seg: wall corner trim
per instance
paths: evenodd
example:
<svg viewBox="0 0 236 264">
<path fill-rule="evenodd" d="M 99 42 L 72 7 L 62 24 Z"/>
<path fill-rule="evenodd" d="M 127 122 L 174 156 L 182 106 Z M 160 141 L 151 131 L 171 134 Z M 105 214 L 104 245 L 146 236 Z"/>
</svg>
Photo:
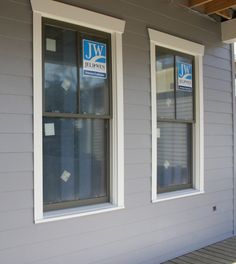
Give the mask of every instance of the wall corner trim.
<svg viewBox="0 0 236 264">
<path fill-rule="evenodd" d="M 221 35 L 222 41 L 229 44 L 232 43 L 236 42 L 236 29 L 235 31 L 236 25 L 236 18 L 228 21 L 226 21 L 221 23 Z"/>
</svg>

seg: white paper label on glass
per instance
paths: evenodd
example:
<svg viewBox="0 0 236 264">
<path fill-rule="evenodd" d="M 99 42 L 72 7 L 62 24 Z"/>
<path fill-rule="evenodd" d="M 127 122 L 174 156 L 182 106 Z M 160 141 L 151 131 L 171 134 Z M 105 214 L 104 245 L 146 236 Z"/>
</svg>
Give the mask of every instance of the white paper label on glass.
<svg viewBox="0 0 236 264">
<path fill-rule="evenodd" d="M 49 51 L 56 52 L 56 40 L 54 39 L 46 38 L 46 50 Z"/>
<path fill-rule="evenodd" d="M 66 170 L 64 170 L 60 178 L 65 182 L 67 182 L 69 179 L 71 175 L 71 173 Z"/>
<path fill-rule="evenodd" d="M 45 136 L 54 136 L 55 134 L 55 128 L 54 123 L 46 123 L 44 124 L 45 132 Z"/>
</svg>

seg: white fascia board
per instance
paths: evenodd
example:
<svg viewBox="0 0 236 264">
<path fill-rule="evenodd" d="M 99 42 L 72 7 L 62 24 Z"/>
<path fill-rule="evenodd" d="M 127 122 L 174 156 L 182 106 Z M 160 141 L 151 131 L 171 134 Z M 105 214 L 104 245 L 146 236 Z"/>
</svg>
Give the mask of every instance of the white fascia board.
<svg viewBox="0 0 236 264">
<path fill-rule="evenodd" d="M 226 21 L 221 23 L 221 33 L 222 41 L 229 44 L 232 43 L 236 42 L 236 19 L 231 19 L 233 20 Z"/>
<path fill-rule="evenodd" d="M 68 23 L 77 24 L 81 26 L 88 27 L 107 32 L 111 33 L 116 32 L 123 33 L 125 26 L 125 21 L 105 15 L 73 6 L 51 0 L 31 0 L 31 3 L 33 11 L 40 14 L 45 17 L 63 21 Z"/>
<path fill-rule="evenodd" d="M 204 54 L 204 46 L 200 44 L 187 40 L 170 35 L 159 31 L 148 28 L 148 30 L 151 42 L 152 42 L 156 45 L 179 51 L 185 53 L 196 56 L 203 56 Z"/>
</svg>

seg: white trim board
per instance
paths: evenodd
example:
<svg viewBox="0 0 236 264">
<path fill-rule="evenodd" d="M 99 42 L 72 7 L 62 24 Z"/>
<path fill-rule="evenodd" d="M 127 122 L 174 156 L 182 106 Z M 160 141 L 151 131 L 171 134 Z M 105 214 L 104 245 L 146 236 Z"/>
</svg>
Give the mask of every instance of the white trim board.
<svg viewBox="0 0 236 264">
<path fill-rule="evenodd" d="M 112 32 L 123 33 L 125 26 L 125 21 L 115 18 L 84 9 L 66 4 L 58 2 L 51 0 L 31 0 L 32 9 L 36 13 L 42 14 L 41 16 L 54 19 L 87 27 L 112 33 Z"/>
<path fill-rule="evenodd" d="M 190 41 L 186 40 L 161 32 L 152 29 L 148 29 L 150 40 L 151 80 L 152 123 L 152 202 L 160 202 L 177 198 L 183 198 L 192 195 L 200 194 L 204 193 L 204 119 L 203 115 L 204 111 L 203 106 L 203 63 L 202 59 L 204 54 L 204 46 Z M 156 122 L 157 118 L 156 109 L 156 60 L 155 62 L 156 54 L 156 46 L 160 46 L 194 56 L 195 60 L 195 74 L 196 78 L 195 85 L 195 101 L 196 109 L 195 113 L 196 121 L 193 127 L 194 132 L 193 133 L 193 158 L 194 162 L 193 189 L 179 191 L 158 195 L 157 191 L 157 133 Z"/>
<path fill-rule="evenodd" d="M 200 44 L 187 40 L 174 36 L 158 31 L 148 28 L 149 35 L 150 39 L 150 41 L 156 45 L 161 46 L 178 51 L 196 56 L 203 56 L 204 54 L 204 46 Z"/>
<path fill-rule="evenodd" d="M 115 18 L 99 14 L 91 11 L 49 0 L 31 0 L 33 11 L 33 74 L 34 96 L 34 215 L 35 223 L 41 223 L 50 221 L 59 220 L 111 211 L 124 208 L 124 138 L 123 87 L 123 75 L 122 34 L 124 31 L 125 21 Z M 107 32 L 111 34 L 112 66 L 112 82 L 113 118 L 111 122 L 111 160 L 111 174 L 110 193 L 111 199 L 110 203 L 95 206 L 79 207 L 72 210 L 66 209 L 51 213 L 43 213 L 43 165 L 42 156 L 43 152 L 42 145 L 42 57 L 42 17 L 50 18 L 102 31 Z"/>
</svg>

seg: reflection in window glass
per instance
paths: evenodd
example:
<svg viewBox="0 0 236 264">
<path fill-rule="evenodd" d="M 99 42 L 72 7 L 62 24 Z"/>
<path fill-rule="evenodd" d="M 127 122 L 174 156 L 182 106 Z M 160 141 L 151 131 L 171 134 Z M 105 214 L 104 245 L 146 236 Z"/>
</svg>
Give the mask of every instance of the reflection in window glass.
<svg viewBox="0 0 236 264">
<path fill-rule="evenodd" d="M 193 120 L 193 88 L 194 90 L 193 81 L 193 73 L 192 60 L 187 58 L 176 56 L 177 78 L 176 99 L 176 118 L 180 120 Z"/>
<path fill-rule="evenodd" d="M 174 123 L 158 122 L 157 126 L 160 130 L 160 137 L 157 141 L 157 174 L 158 176 L 157 181 L 158 185 L 158 189 L 170 188 L 178 188 L 177 186 L 185 184 L 191 184 L 191 133 L 191 125 L 182 123 Z"/>
<path fill-rule="evenodd" d="M 175 117 L 175 100 L 174 77 L 174 56 L 168 53 L 163 49 L 158 47 L 157 49 L 156 72 L 156 78 L 157 100 L 157 117 L 160 118 L 167 118 L 174 119 Z"/>
<path fill-rule="evenodd" d="M 44 80 L 44 112 L 52 112 L 77 113 L 77 69 L 76 62 L 77 58 L 76 45 L 76 32 L 69 30 L 50 26 L 46 25 L 45 28 L 45 45 Z"/>
<path fill-rule="evenodd" d="M 43 173 L 44 205 L 59 203 L 69 201 L 88 199 L 107 196 L 107 171 L 106 164 L 108 159 L 107 150 L 107 121 L 103 120 L 78 119 L 46 118 L 43 119 L 44 134 L 43 139 Z"/>
</svg>

